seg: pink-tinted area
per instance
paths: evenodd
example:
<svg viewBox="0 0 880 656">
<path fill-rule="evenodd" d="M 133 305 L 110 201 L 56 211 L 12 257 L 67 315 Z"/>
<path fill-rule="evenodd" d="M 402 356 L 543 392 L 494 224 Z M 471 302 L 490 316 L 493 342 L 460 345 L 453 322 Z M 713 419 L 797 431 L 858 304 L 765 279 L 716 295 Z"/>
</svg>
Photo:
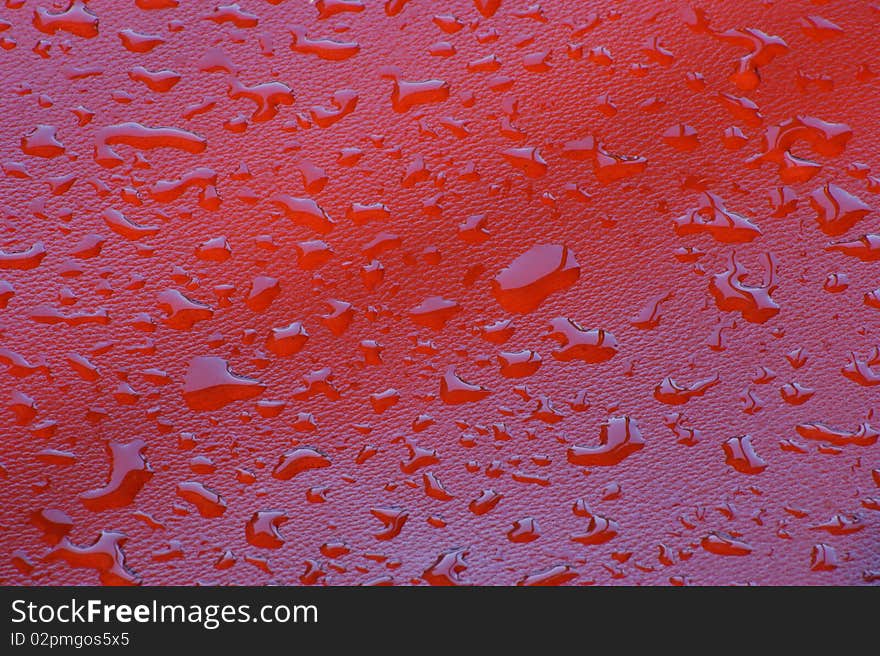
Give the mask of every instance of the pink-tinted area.
<svg viewBox="0 0 880 656">
<path fill-rule="evenodd" d="M 880 581 L 880 128 L 880 6 L 867 0 L 720 1 L 502 0 L 241 0 L 224 4 L 170 0 L 3 0 L 0 26 L 0 583 L 25 585 L 67 584 L 859 584 Z"/>
</svg>

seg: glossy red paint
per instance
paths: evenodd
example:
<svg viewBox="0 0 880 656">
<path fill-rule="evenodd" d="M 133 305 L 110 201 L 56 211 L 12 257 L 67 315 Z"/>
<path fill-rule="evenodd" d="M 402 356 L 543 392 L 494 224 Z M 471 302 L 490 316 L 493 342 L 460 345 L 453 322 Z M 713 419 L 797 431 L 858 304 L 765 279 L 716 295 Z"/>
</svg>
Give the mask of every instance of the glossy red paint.
<svg viewBox="0 0 880 656">
<path fill-rule="evenodd" d="M 0 582 L 7 584 L 652 584 L 859 584 L 880 581 L 879 213 L 880 5 L 847 1 L 725 2 L 445 0 L 242 0 L 235 2 L 5 0 L 0 15 Z"/>
</svg>

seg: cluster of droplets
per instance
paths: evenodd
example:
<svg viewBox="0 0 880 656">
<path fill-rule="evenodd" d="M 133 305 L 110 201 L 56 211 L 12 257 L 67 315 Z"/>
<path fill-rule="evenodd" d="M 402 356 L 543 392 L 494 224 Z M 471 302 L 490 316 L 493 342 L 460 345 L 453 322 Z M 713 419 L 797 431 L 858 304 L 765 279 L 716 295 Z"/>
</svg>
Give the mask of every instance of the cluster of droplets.
<svg viewBox="0 0 880 656">
<path fill-rule="evenodd" d="M 859 40 L 835 22 L 792 4 L 775 27 L 718 28 L 708 8 L 670 8 L 464 0 L 441 6 L 397 0 L 256 1 L 188 7 L 176 0 L 136 0 L 132 9 L 73 0 L 63 6 L 7 0 L 0 18 L 0 54 L 37 73 L 4 81 L 3 101 L 15 115 L 0 144 L 0 396 L 8 411 L 0 460 L 5 557 L 1 581 L 112 584 L 211 582 L 550 585 L 601 582 L 877 581 L 879 562 L 864 549 L 877 534 L 878 428 L 866 393 L 880 385 L 879 289 L 864 286 L 880 256 L 880 235 L 868 231 L 880 185 L 869 164 L 845 159 L 854 148 L 865 158 L 879 145 L 864 114 L 841 115 L 874 79 L 869 63 L 856 63 L 850 80 L 833 78 L 825 47 Z M 844 98 L 821 112 L 792 113 L 789 95 L 832 92 Z M 818 472 L 811 490 L 792 489 L 784 472 Z M 772 565 L 777 549 L 800 560 L 787 579 Z M 821 328 L 843 324 L 839 334 L 815 335 L 812 313 L 834 313 Z M 813 268 L 835 267 L 816 284 Z M 717 179 L 726 165 L 737 179 Z"/>
</svg>

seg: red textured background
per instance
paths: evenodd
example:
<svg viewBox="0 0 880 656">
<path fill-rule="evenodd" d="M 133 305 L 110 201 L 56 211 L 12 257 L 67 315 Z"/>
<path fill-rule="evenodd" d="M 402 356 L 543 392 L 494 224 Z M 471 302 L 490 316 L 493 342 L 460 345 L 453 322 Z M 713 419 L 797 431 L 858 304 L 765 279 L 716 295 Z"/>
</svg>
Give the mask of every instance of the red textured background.
<svg viewBox="0 0 880 656">
<path fill-rule="evenodd" d="M 425 0 L 242 1 L 235 7 L 171 0 L 128 0 L 67 4 L 8 0 L 0 11 L 0 404 L 0 581 L 7 584 L 384 583 L 860 584 L 880 578 L 880 448 L 875 427 L 880 375 L 880 290 L 880 236 L 867 261 L 826 246 L 880 231 L 876 212 L 880 54 L 880 7 L 867 1 L 701 2 L 694 10 L 676 2 Z M 567 360 L 549 326 L 558 317 L 613 335 L 618 349 L 602 362 Z M 779 312 L 750 313 L 748 286 L 734 302 L 716 298 L 709 287 L 735 253 L 749 286 L 768 282 L 767 255 L 776 260 L 771 298 Z M 128 123 L 185 130 L 203 139 L 203 153 L 180 150 L 174 140 L 110 145 L 118 160 L 102 156 L 105 127 Z M 676 219 L 707 202 L 707 191 L 759 229 L 676 231 Z M 518 257 L 542 244 L 539 256 L 507 275 L 529 282 L 571 257 L 568 273 L 551 273 L 518 300 L 543 301 L 533 310 L 494 294 L 492 281 Z M 627 416 L 645 442 L 578 465 L 578 447 L 597 447 L 603 422 Z M 309 337 L 300 351 L 284 357 L 266 341 L 272 330 L 300 321 Z M 271 200 L 279 194 L 313 200 L 335 223 L 307 223 Z M 245 394 L 215 387 L 223 376 L 198 369 L 207 355 L 251 381 Z M 272 82 L 284 102 L 268 113 L 233 89 Z M 515 379 L 498 358 L 530 348 L 541 364 Z M 701 395 L 654 394 L 666 376 L 685 387 L 716 378 Z M 440 384 L 449 368 L 487 393 L 445 393 Z M 750 466 L 730 458 L 723 445 L 746 434 L 755 452 Z M 480 327 L 510 319 L 513 333 L 503 345 L 486 340 Z M 197 247 L 220 236 L 228 240 L 229 258 L 218 262 Z M 260 275 L 278 280 L 278 295 L 247 300 Z M 163 190 L 200 167 L 202 181 L 174 198 Z M 194 482 L 223 499 L 201 514 L 193 501 Z M 355 111 L 322 127 L 336 91 Z M 327 367 L 333 384 L 303 395 L 304 378 Z M 801 128 L 777 144 L 774 130 L 793 119 L 826 128 Z M 385 268 L 382 282 L 368 287 L 361 269 L 375 259 Z M 348 303 L 350 324 L 327 320 L 330 301 Z M 370 222 L 348 208 L 355 203 L 386 205 Z M 450 309 L 421 315 L 412 309 L 438 295 Z M 749 99 L 756 111 L 734 112 L 719 94 Z M 425 475 L 441 480 L 449 499 L 428 496 Z M 245 530 L 254 513 L 261 524 L 277 519 L 278 533 Z M 841 431 L 812 439 L 803 425 L 819 422 Z M 304 258 L 302 244 L 316 239 L 333 251 Z M 204 307 L 174 312 L 175 290 Z M 770 197 L 783 187 L 793 204 L 778 212 Z M 407 96 L 408 83 L 429 81 L 430 92 Z M 640 313 L 660 297 L 659 324 Z M 501 498 L 493 508 L 475 501 L 488 489 Z M 522 167 L 524 148 L 536 148 L 538 162 Z M 692 138 L 664 139 L 683 124 Z M 744 139 L 724 140 L 727 128 L 741 128 Z M 854 356 L 859 374 L 843 375 Z"/>
</svg>

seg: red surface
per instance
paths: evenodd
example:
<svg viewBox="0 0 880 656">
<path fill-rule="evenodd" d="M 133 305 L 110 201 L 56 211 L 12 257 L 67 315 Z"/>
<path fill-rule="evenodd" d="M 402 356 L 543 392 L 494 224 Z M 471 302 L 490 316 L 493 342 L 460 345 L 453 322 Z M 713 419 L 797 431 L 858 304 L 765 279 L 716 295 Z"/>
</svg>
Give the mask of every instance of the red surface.
<svg viewBox="0 0 880 656">
<path fill-rule="evenodd" d="M 880 226 L 878 220 L 880 8 L 867 1 L 702 2 L 698 12 L 673 2 L 319 0 L 315 3 L 247 0 L 228 6 L 170 0 L 93 1 L 68 8 L 42 0 L 7 0 L 1 12 L 0 267 L 0 434 L 0 579 L 5 583 L 284 583 L 860 584 L 880 578 L 880 417 L 876 416 L 880 378 Z"/>
</svg>

